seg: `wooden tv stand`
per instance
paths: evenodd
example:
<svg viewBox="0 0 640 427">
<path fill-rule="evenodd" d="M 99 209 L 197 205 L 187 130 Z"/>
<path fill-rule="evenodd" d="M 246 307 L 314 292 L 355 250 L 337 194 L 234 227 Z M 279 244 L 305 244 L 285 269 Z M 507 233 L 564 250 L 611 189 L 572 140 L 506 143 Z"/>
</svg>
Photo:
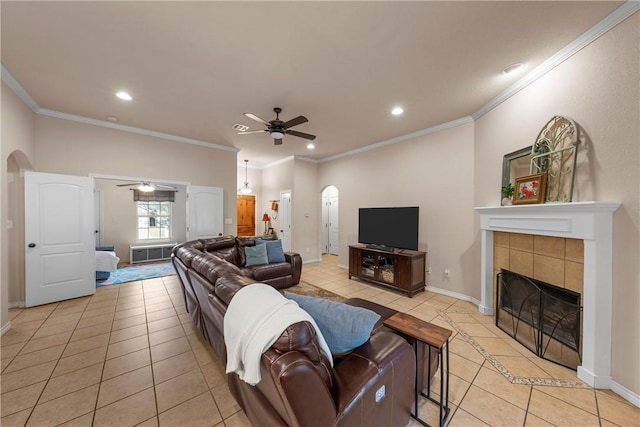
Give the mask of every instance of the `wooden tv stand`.
<svg viewBox="0 0 640 427">
<path fill-rule="evenodd" d="M 416 293 L 425 289 L 426 252 L 403 249 L 396 249 L 392 252 L 368 248 L 364 244 L 349 245 L 349 280 L 354 276 L 363 280 L 400 291 L 411 297 Z"/>
</svg>

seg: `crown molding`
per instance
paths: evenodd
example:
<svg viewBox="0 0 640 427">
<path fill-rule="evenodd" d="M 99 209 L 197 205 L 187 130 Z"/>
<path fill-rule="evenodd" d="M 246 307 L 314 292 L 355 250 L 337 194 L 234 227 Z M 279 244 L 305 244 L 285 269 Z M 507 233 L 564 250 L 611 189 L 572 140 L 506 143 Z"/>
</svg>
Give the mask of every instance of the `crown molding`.
<svg viewBox="0 0 640 427">
<path fill-rule="evenodd" d="M 26 105 L 37 114 L 86 124 L 114 129 L 132 133 L 185 143 L 226 151 L 236 152 L 241 150 L 234 147 L 225 146 L 189 138 L 149 130 L 90 118 L 57 111 L 48 109 L 42 109 L 4 66 L 0 64 L 1 68 L 1 78 Z"/>
<path fill-rule="evenodd" d="M 448 129 L 470 123 L 474 121 L 470 115 L 465 117 L 448 122 L 437 125 L 411 133 L 403 135 L 379 142 L 341 153 L 319 160 L 318 163 L 322 163 L 357 154 L 401 142 L 418 137 L 435 133 Z"/>
<path fill-rule="evenodd" d="M 295 160 L 299 160 L 303 161 L 317 164 L 321 162 L 318 160 L 303 156 L 295 155 L 293 156 Z"/>
<path fill-rule="evenodd" d="M 0 73 L 1 80 L 5 82 L 12 90 L 33 112 L 37 112 L 40 108 L 33 98 L 27 92 L 4 66 L 0 64 L 1 68 L 1 75 Z"/>
<path fill-rule="evenodd" d="M 478 119 L 553 69 L 565 61 L 632 15 L 640 9 L 640 2 L 637 0 L 628 0 L 623 4 L 568 45 L 549 58 L 477 111 L 471 115 L 474 121 Z"/>
<path fill-rule="evenodd" d="M 191 144 L 225 151 L 236 152 L 240 151 L 238 148 L 219 145 L 198 140 L 149 130 L 110 122 L 61 112 L 47 109 L 39 109 L 36 113 L 40 115 L 46 116 L 98 126 L 109 128 L 142 135 L 154 137 L 162 139 Z"/>
</svg>

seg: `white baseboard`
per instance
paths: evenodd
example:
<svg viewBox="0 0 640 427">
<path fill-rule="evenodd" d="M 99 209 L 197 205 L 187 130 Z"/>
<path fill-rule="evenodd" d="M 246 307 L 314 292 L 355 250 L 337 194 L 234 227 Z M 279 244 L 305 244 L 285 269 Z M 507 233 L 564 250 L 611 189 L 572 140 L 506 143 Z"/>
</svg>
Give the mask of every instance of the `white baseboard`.
<svg viewBox="0 0 640 427">
<path fill-rule="evenodd" d="M 619 395 L 629 402 L 635 406 L 640 408 L 640 395 L 631 391 L 625 387 L 614 381 L 611 381 L 610 386 L 611 391 Z"/>
<path fill-rule="evenodd" d="M 4 335 L 7 331 L 11 329 L 11 323 L 9 320 L 7 323 L 0 328 L 0 336 Z"/>
<path fill-rule="evenodd" d="M 9 309 L 14 308 L 25 308 L 25 302 L 23 301 L 16 301 L 14 302 L 10 302 L 8 303 L 8 307 Z"/>
<path fill-rule="evenodd" d="M 322 259 L 309 259 L 307 260 L 303 260 L 303 266 L 304 264 L 315 263 L 322 262 Z"/>
<path fill-rule="evenodd" d="M 479 305 L 479 301 L 476 299 L 470 296 L 449 290 L 429 285 L 427 285 L 425 290 L 432 292 L 448 296 L 462 300 L 471 302 L 476 305 Z"/>
</svg>

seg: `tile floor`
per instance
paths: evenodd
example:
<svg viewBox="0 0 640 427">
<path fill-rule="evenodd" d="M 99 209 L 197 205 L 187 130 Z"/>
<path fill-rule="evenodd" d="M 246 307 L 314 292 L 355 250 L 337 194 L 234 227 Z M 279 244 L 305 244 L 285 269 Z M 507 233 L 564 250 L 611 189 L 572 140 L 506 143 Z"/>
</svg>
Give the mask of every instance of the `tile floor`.
<svg viewBox="0 0 640 427">
<path fill-rule="evenodd" d="M 102 287 L 92 296 L 26 309 L 10 309 L 12 327 L 1 339 L 1 426 L 102 426 L 249 426 L 248 421 L 229 393 L 223 367 L 213 352 L 190 324 L 177 276 L 161 278 Z M 490 318 L 478 314 L 475 306 L 463 301 L 428 292 L 409 298 L 347 278 L 347 271 L 336 266 L 336 257 L 327 256 L 322 263 L 303 266 L 303 280 L 344 296 L 366 298 L 451 329 L 451 387 L 452 413 L 448 425 L 563 426 L 640 426 L 640 410 L 611 392 L 590 389 L 578 381 L 574 372 L 537 359 L 494 327 Z M 426 404 L 421 409 L 422 417 L 432 422 L 436 412 L 434 405 Z M 565 386 L 538 385 L 540 379 Z M 506 376 L 517 379 L 526 384 L 514 384 Z"/>
</svg>

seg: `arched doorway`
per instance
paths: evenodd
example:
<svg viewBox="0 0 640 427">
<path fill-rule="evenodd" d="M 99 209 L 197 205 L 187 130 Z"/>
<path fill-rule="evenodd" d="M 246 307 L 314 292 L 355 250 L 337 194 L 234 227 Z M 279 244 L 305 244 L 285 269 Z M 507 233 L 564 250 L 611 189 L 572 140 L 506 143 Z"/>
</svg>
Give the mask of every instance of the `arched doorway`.
<svg viewBox="0 0 640 427">
<path fill-rule="evenodd" d="M 6 165 L 7 199 L 6 223 L 7 227 L 7 246 L 3 249 L 7 250 L 6 262 L 2 267 L 7 269 L 7 287 L 8 303 L 9 307 L 24 306 L 25 296 L 25 223 L 24 199 L 25 193 L 24 170 L 32 170 L 31 162 L 22 151 L 14 151 L 8 156 Z"/>
<path fill-rule="evenodd" d="M 339 191 L 335 186 L 331 185 L 324 188 L 322 192 L 322 250 L 323 254 L 339 255 Z"/>
</svg>

